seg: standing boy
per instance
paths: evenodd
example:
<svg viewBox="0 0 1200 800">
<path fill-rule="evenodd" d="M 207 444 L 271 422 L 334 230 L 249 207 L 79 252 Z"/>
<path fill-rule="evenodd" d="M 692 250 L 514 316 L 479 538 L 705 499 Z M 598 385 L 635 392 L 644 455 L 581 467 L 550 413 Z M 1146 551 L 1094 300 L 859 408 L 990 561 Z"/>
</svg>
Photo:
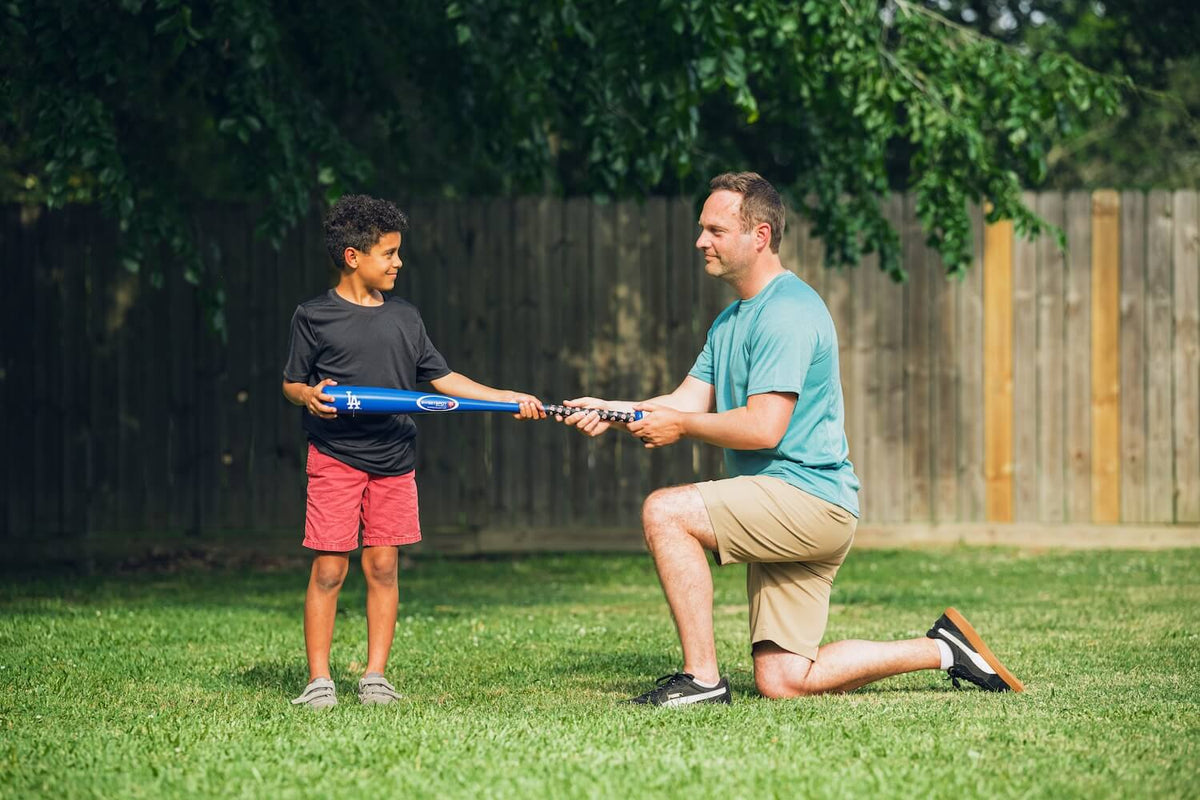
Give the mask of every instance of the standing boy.
<svg viewBox="0 0 1200 800">
<path fill-rule="evenodd" d="M 298 306 L 292 320 L 288 359 L 283 371 L 283 393 L 290 402 L 306 409 L 302 422 L 309 439 L 307 461 L 308 487 L 304 546 L 315 551 L 305 604 L 304 627 L 310 682 L 293 704 L 322 709 L 337 703 L 329 662 L 338 594 L 348 570 L 350 552 L 357 548 L 360 523 L 362 527 L 362 566 L 367 585 L 368 659 L 357 693 L 363 704 L 387 704 L 399 697 L 384 673 L 394 634 L 398 606 L 397 548 L 420 540 L 415 465 L 416 426 L 408 415 L 339 418 L 324 387 L 344 383 L 410 390 L 427 381 L 440 393 L 474 399 L 520 403 L 519 419 L 545 418 L 539 400 L 527 394 L 490 388 L 452 371 L 429 338 L 416 306 L 382 292 L 392 291 L 401 262 L 398 253 L 408 218 L 390 202 L 361 195 L 346 195 L 333 205 L 324 222 L 326 247 L 340 275 L 336 287 Z"/>
</svg>

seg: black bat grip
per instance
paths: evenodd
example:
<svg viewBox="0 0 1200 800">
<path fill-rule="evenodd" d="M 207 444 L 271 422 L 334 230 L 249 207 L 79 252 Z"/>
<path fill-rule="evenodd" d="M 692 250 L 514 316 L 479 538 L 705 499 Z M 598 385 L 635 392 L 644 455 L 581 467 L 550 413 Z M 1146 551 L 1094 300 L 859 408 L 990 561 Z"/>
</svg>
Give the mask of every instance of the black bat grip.
<svg viewBox="0 0 1200 800">
<path fill-rule="evenodd" d="M 630 412 L 599 409 L 591 409 L 544 404 L 544 410 L 549 415 L 567 417 L 580 413 L 595 412 L 603 421 L 628 423 L 641 419 L 641 412 L 631 411 Z"/>
</svg>

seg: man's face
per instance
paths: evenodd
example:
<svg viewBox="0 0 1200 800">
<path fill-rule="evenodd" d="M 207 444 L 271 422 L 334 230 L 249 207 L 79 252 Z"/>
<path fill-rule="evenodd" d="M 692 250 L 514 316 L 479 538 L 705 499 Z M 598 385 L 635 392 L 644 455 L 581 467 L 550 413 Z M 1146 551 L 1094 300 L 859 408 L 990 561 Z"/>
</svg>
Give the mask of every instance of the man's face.
<svg viewBox="0 0 1200 800">
<path fill-rule="evenodd" d="M 749 269 L 757 256 L 753 231 L 744 231 L 740 213 L 742 195 L 728 190 L 719 190 L 712 193 L 705 202 L 699 221 L 701 231 L 695 245 L 705 255 L 705 269 L 708 274 L 717 277 L 736 277 Z"/>
<path fill-rule="evenodd" d="M 356 249 L 348 248 L 346 254 L 347 261 L 355 268 L 357 276 L 367 288 L 383 292 L 394 289 L 397 274 L 403 263 L 397 254 L 401 243 L 401 235 L 398 231 L 382 235 L 369 251 L 365 253 Z"/>
</svg>

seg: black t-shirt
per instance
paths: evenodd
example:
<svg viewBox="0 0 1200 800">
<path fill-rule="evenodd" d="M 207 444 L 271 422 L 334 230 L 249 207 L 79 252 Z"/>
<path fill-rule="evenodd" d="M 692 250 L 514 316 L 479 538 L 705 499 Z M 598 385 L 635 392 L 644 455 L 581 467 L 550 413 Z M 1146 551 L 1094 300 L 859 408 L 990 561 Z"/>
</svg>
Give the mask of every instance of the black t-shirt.
<svg viewBox="0 0 1200 800">
<path fill-rule="evenodd" d="M 419 383 L 435 380 L 452 372 L 430 340 L 416 306 L 404 300 L 386 295 L 381 306 L 361 306 L 345 300 L 332 290 L 298 306 L 292 319 L 288 358 L 283 370 L 283 380 L 314 385 L 327 378 L 346 384 L 415 390 Z M 416 426 L 408 415 L 372 415 L 324 420 L 302 409 L 303 426 L 316 449 L 362 471 L 379 475 L 400 475 L 415 469 Z"/>
</svg>

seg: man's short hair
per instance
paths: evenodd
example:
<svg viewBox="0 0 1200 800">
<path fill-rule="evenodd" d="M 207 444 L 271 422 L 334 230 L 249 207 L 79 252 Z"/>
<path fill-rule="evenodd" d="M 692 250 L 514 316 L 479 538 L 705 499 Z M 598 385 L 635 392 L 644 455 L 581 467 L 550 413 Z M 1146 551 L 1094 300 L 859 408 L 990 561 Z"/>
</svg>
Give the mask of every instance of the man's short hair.
<svg viewBox="0 0 1200 800">
<path fill-rule="evenodd" d="M 770 251 L 778 254 L 785 227 L 785 213 L 783 203 L 779 194 L 771 184 L 756 172 L 729 172 L 718 175 L 711 180 L 709 188 L 713 191 L 726 190 L 742 195 L 740 211 L 744 232 L 750 232 L 757 224 L 766 223 L 771 227 Z"/>
<path fill-rule="evenodd" d="M 391 202 L 365 195 L 343 195 L 331 208 L 323 221 L 326 248 L 337 270 L 345 269 L 344 253 L 348 246 L 367 254 L 381 237 L 392 232 L 404 232 L 408 226 L 408 217 Z"/>
</svg>

